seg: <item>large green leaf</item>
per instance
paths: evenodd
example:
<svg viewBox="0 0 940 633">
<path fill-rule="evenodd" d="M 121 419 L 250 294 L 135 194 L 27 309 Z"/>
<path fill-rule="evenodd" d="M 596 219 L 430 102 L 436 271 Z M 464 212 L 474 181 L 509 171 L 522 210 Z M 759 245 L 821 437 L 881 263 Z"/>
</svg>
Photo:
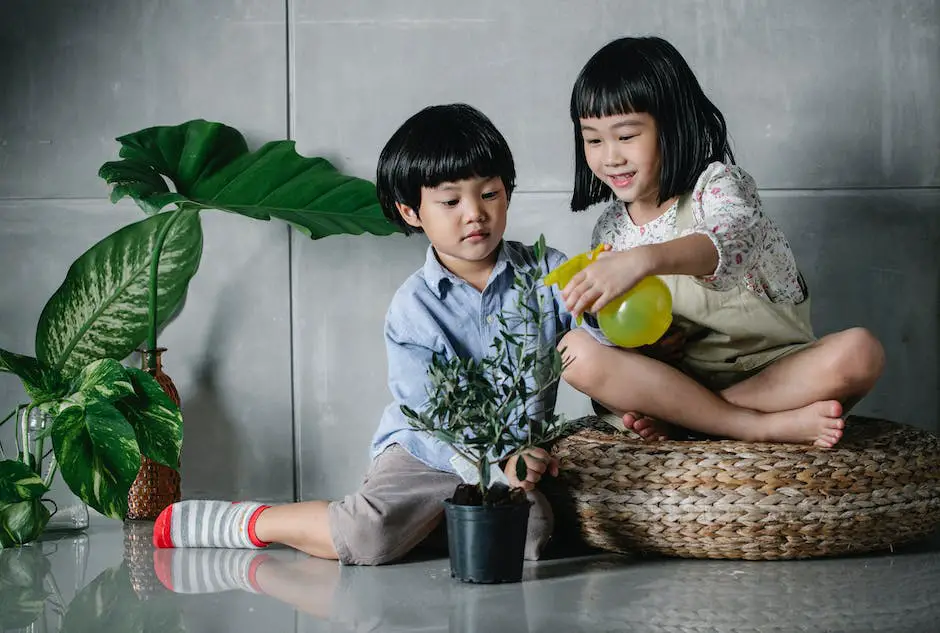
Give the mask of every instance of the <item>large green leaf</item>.
<svg viewBox="0 0 940 633">
<path fill-rule="evenodd" d="M 0 503 L 0 547 L 4 548 L 28 543 L 36 539 L 45 527 L 50 517 L 50 511 L 37 499 L 13 503 Z"/>
<path fill-rule="evenodd" d="M 103 358 L 123 359 L 146 340 L 148 329 L 149 268 L 152 253 L 162 230 L 166 230 L 158 271 L 157 315 L 158 325 L 164 323 L 182 300 L 189 283 L 198 268 L 202 249 L 202 231 L 197 211 L 184 211 L 154 216 L 122 228 L 93 246 L 72 264 L 63 283 L 46 304 L 37 326 L 36 349 L 38 360 L 61 371 L 67 377 L 72 378 L 89 362 Z"/>
<path fill-rule="evenodd" d="M 37 405 L 60 397 L 66 394 L 68 386 L 60 373 L 33 357 L 17 354 L 0 348 L 0 372 L 7 372 L 15 374 L 20 378 L 27 393 Z"/>
<path fill-rule="evenodd" d="M 339 234 L 360 234 L 364 232 L 383 235 L 399 232 L 397 226 L 387 221 L 381 211 L 373 183 L 343 174 L 324 158 L 299 156 L 292 141 L 272 141 L 251 153 L 239 131 L 220 123 L 194 120 L 180 125 L 151 127 L 119 138 L 121 160 L 104 163 L 98 174 L 112 185 L 111 201 L 131 196 L 146 213 L 154 214 L 174 202 L 182 208 L 208 208 L 225 210 L 258 219 L 277 218 L 288 222 L 313 239 Z M 171 191 L 163 177 L 172 181 L 176 191 Z"/>
<path fill-rule="evenodd" d="M 73 492 L 101 514 L 113 518 L 123 519 L 127 511 L 127 494 L 138 473 L 141 462 L 139 448 L 132 428 L 120 412 L 111 404 L 99 401 L 67 407 L 55 419 L 52 433 L 53 447 L 63 478 Z"/>
<path fill-rule="evenodd" d="M 150 459 L 174 469 L 178 469 L 183 435 L 183 422 L 180 409 L 166 394 L 158 383 L 150 374 L 135 368 L 125 368 L 133 384 L 135 394 L 117 402 L 116 406 L 133 428 L 142 454 Z"/>
<path fill-rule="evenodd" d="M 12 503 L 40 499 L 44 493 L 48 491 L 41 478 L 25 463 L 15 460 L 0 461 L 0 503 Z"/>
<path fill-rule="evenodd" d="M 103 400 L 107 402 L 114 402 L 120 399 L 134 394 L 134 387 L 125 367 L 119 362 L 113 359 L 108 358 L 92 362 L 81 370 L 76 380 L 76 391 L 80 393 L 84 400 Z"/>
</svg>

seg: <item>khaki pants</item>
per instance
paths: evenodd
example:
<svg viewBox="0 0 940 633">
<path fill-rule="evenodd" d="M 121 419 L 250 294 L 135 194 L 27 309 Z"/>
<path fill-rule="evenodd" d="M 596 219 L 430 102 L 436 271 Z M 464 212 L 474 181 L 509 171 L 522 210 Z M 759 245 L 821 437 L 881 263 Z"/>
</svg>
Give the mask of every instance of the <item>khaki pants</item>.
<svg viewBox="0 0 940 633">
<path fill-rule="evenodd" d="M 424 464 L 398 445 L 391 445 L 375 458 L 359 490 L 329 505 L 329 519 L 334 546 L 343 564 L 378 565 L 393 562 L 403 557 L 430 536 L 443 518 L 443 501 L 450 497 L 461 480 L 457 475 L 436 470 Z M 537 560 L 553 534 L 553 517 L 549 504 L 541 491 L 529 492 L 531 506 L 525 552 L 525 559 Z"/>
</svg>

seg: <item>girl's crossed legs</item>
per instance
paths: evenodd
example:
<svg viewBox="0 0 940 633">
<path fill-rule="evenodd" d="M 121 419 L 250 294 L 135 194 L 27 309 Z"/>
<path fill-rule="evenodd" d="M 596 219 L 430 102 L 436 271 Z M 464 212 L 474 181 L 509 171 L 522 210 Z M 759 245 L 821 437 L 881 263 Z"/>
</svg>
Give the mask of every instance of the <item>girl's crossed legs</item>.
<svg viewBox="0 0 940 633">
<path fill-rule="evenodd" d="M 669 365 L 632 351 L 604 346 L 584 331 L 576 330 L 568 333 L 559 345 L 570 363 L 563 375 L 566 381 L 616 414 L 624 416 L 624 424 L 649 439 L 664 437 L 664 428 L 654 420 L 667 420 L 691 430 L 739 440 L 792 442 L 831 447 L 841 439 L 844 413 L 872 388 L 883 370 L 884 352 L 879 342 L 866 329 L 855 328 L 824 337 L 808 348 L 779 360 L 755 376 L 716 393 Z"/>
</svg>

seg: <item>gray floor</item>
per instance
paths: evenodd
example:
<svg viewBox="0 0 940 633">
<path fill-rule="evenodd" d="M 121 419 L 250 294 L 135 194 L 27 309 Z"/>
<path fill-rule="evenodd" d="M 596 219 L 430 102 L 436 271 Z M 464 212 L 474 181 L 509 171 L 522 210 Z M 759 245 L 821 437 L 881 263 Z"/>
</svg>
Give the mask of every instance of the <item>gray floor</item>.
<svg viewBox="0 0 940 633">
<path fill-rule="evenodd" d="M 695 561 L 601 555 L 528 564 L 522 584 L 493 586 L 464 585 L 450 579 L 447 559 L 420 560 L 382 568 L 356 568 L 308 558 L 284 549 L 263 552 L 230 550 L 154 550 L 149 543 L 149 524 L 123 525 L 98 519 L 86 533 L 48 538 L 30 547 L 0 551 L 0 624 L 3 630 L 46 631 L 272 632 L 369 631 L 533 632 L 538 631 L 666 631 L 670 632 L 791 631 L 837 632 L 878 631 L 934 633 L 940 629 L 940 535 L 893 553 L 841 559 L 776 562 Z M 253 570 L 256 588 L 195 593 L 211 579 L 225 578 L 230 586 L 246 580 Z"/>
</svg>

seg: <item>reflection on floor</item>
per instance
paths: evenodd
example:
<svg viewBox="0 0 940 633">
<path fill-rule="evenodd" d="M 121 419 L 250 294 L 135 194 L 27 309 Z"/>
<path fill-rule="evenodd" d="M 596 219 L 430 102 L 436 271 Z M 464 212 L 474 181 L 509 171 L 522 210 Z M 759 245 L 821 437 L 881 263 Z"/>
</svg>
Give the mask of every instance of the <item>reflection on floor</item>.
<svg viewBox="0 0 940 633">
<path fill-rule="evenodd" d="M 377 568 L 346 567 L 302 556 L 290 550 L 153 550 L 149 538 L 150 524 L 99 523 L 80 535 L 49 536 L 30 547 L 0 551 L 0 629 L 37 632 L 72 631 L 248 632 L 385 631 L 469 631 L 522 633 L 540 631 L 726 632 L 751 631 L 882 631 L 924 633 L 940 632 L 940 536 L 897 552 L 849 558 L 777 562 L 703 561 L 594 555 L 528 564 L 523 583 L 480 587 L 451 580 L 447 559 L 433 558 Z"/>
</svg>

